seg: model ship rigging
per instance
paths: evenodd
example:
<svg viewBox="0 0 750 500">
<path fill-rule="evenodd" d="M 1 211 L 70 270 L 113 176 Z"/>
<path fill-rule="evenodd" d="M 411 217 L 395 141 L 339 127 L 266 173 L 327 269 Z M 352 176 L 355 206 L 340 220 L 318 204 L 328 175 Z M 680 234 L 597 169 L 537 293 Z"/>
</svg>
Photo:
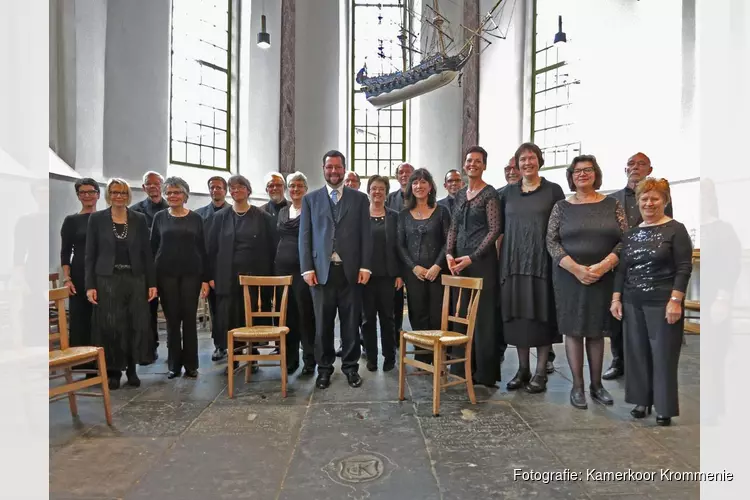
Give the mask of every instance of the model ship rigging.
<svg viewBox="0 0 750 500">
<path fill-rule="evenodd" d="M 404 21 L 399 27 L 400 33 L 397 38 L 403 52 L 404 70 L 368 77 L 366 62 L 356 75 L 356 80 L 369 103 L 379 109 L 431 92 L 453 82 L 470 59 L 478 50 L 475 46 L 480 40 L 489 44 L 488 36 L 496 38 L 505 38 L 495 32 L 499 30 L 494 18 L 503 0 L 498 0 L 490 11 L 482 17 L 476 30 L 460 25 L 467 33 L 466 41 L 458 48 L 454 38 L 450 33 L 450 21 L 440 13 L 437 0 L 432 0 L 432 6 L 427 5 L 426 0 L 424 12 L 420 17 L 408 8 L 404 8 Z M 421 19 L 424 36 L 420 36 L 412 32 L 407 21 L 409 14 Z M 383 42 L 379 40 L 378 57 L 385 58 Z M 409 65 L 415 55 L 421 59 L 417 64 Z M 415 47 L 415 40 L 421 44 L 419 49 Z"/>
</svg>

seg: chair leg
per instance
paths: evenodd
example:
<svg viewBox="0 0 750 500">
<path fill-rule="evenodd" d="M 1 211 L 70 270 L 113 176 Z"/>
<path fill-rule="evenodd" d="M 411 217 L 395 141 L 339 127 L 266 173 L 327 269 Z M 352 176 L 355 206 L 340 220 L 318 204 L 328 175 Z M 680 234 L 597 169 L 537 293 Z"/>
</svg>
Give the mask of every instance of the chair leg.
<svg viewBox="0 0 750 500">
<path fill-rule="evenodd" d="M 67 393 L 68 395 L 69 402 L 71 414 L 75 417 L 78 416 L 78 411 L 75 393 L 71 391 Z M 72 371 L 70 368 L 65 368 L 64 371 L 65 377 L 67 384 L 73 384 Z"/>
<path fill-rule="evenodd" d="M 233 336 L 230 331 L 227 335 L 227 346 L 228 344 L 227 353 L 227 363 L 228 389 L 227 387 L 228 396 L 231 400 L 233 398 L 234 384 L 234 345 Z"/>
<path fill-rule="evenodd" d="M 466 384 L 469 397 L 472 404 L 476 404 L 476 398 L 473 383 L 473 378 L 471 370 L 471 351 L 468 345 L 465 350 L 465 358 L 468 360 L 464 362 Z"/>
<path fill-rule="evenodd" d="M 280 348 L 280 354 L 281 358 L 280 362 L 281 372 L 281 388 L 282 398 L 287 398 L 287 379 L 288 375 L 287 371 L 286 350 L 287 349 L 286 342 L 286 335 L 281 335 L 279 340 Z"/>
<path fill-rule="evenodd" d="M 443 347 L 438 341 L 434 347 L 433 358 L 434 369 L 433 376 L 433 416 L 439 416 L 439 415 L 441 384 L 442 360 Z"/>
<path fill-rule="evenodd" d="M 404 332 L 400 331 L 399 360 L 399 400 L 402 401 L 405 399 L 405 378 L 406 374 L 405 372 L 406 366 L 404 362 L 405 355 L 406 349 L 406 341 L 404 337 Z"/>
<path fill-rule="evenodd" d="M 252 374 L 251 369 L 253 361 L 248 361 L 245 368 L 245 383 L 249 383 L 251 379 Z M 247 353 L 248 355 L 252 354 L 252 347 L 253 343 L 249 340 L 246 344 Z"/>
<path fill-rule="evenodd" d="M 105 416 L 107 424 L 111 426 L 113 424 L 112 419 L 110 394 L 108 384 L 108 380 L 105 357 L 103 348 L 98 348 L 98 373 L 102 380 L 101 384 L 102 388 L 103 401 L 104 401 Z"/>
</svg>

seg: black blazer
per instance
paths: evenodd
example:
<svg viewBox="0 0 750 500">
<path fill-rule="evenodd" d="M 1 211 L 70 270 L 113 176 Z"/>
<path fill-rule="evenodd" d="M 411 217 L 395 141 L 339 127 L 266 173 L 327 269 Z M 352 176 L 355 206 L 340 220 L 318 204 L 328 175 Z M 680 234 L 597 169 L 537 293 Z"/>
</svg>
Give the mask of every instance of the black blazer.
<svg viewBox="0 0 750 500">
<path fill-rule="evenodd" d="M 207 242 L 208 268 L 208 278 L 215 281 L 215 293 L 221 295 L 228 295 L 232 293 L 232 283 L 239 278 L 233 275 L 234 245 L 235 241 L 234 212 L 232 208 L 217 211 L 211 220 Z M 259 276 L 273 276 L 273 264 L 276 250 L 274 246 L 276 229 L 273 225 L 273 217 L 264 211 L 255 206 L 250 206 L 249 211 L 245 217 L 254 219 L 259 232 L 256 237 L 262 244 L 264 250 L 255 255 L 251 267 L 251 274 Z"/>
<path fill-rule="evenodd" d="M 400 277 L 402 273 L 402 266 L 398 250 L 398 212 L 394 210 L 386 208 L 385 226 L 386 238 L 386 264 L 388 275 L 395 277 Z M 379 249 L 373 249 L 373 252 L 382 251 Z"/>
<path fill-rule="evenodd" d="M 455 204 L 455 197 L 447 196 L 446 197 L 437 201 L 437 204 L 441 205 L 448 209 L 449 213 L 452 214 L 453 208 Z"/>
<path fill-rule="evenodd" d="M 91 214 L 88 221 L 86 243 L 85 268 L 85 285 L 87 290 L 97 289 L 97 275 L 112 276 L 114 268 L 116 239 L 114 235 L 112 226 L 111 207 Z M 127 238 L 132 274 L 137 275 L 145 275 L 148 288 L 156 287 L 155 266 L 150 241 L 149 228 L 144 215 L 131 209 L 127 209 L 128 225 L 128 234 Z"/>
<path fill-rule="evenodd" d="M 338 221 L 334 221 L 327 188 L 325 186 L 304 196 L 301 216 L 299 238 L 299 248 L 301 273 L 314 270 L 319 284 L 324 286 L 327 282 L 333 246 L 334 231 L 336 236 L 337 252 L 343 262 L 345 276 L 350 284 L 357 284 L 359 269 L 370 269 L 373 248 L 372 235 L 370 228 L 369 203 L 368 198 L 365 194 L 347 187 L 343 187 L 343 192 L 338 211 Z"/>
</svg>

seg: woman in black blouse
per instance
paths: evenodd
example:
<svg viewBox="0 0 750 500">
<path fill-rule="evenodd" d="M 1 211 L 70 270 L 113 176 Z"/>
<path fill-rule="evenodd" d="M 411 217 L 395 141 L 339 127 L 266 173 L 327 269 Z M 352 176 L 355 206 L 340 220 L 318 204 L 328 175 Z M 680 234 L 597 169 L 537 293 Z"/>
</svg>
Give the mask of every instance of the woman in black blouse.
<svg viewBox="0 0 750 500">
<path fill-rule="evenodd" d="M 113 179 L 108 182 L 105 198 L 110 208 L 90 214 L 87 229 L 85 263 L 85 282 L 87 299 L 94 305 L 92 324 L 92 344 L 104 347 L 110 389 L 119 389 L 122 370 L 126 371 L 128 385 L 139 387 L 141 382 L 136 373 L 136 365 L 154 362 L 154 351 L 151 344 L 150 313 L 148 303 L 157 297 L 156 280 L 152 252 L 149 242 L 149 229 L 144 215 L 127 208 L 131 198 L 131 191 L 127 182 L 121 179 Z"/>
<path fill-rule="evenodd" d="M 399 213 L 398 232 L 398 249 L 403 268 L 402 275 L 408 292 L 407 296 L 409 320 L 413 330 L 439 330 L 441 326 L 443 287 L 439 277 L 447 272 L 445 257 L 445 244 L 450 226 L 450 211 L 436 202 L 436 186 L 432 176 L 428 170 L 421 168 L 413 172 L 407 185 L 404 204 L 404 210 Z M 432 356 L 428 354 L 418 354 L 416 359 L 428 363 L 432 363 Z"/>
<path fill-rule="evenodd" d="M 303 364 L 302 375 L 314 374 L 316 365 L 314 354 L 315 338 L 315 321 L 313 305 L 309 287 L 304 281 L 301 274 L 298 245 L 300 218 L 302 207 L 302 200 L 308 189 L 306 176 L 299 171 L 288 175 L 286 182 L 291 203 L 281 208 L 278 214 L 277 230 L 278 242 L 274 264 L 275 274 L 281 276 L 292 276 L 292 286 L 288 293 L 287 324 L 290 330 L 287 336 L 287 369 L 290 374 L 295 372 L 299 366 L 299 350 L 301 342 L 303 353 Z"/>
<path fill-rule="evenodd" d="M 495 243 L 499 236 L 502 225 L 502 215 L 497 191 L 481 178 L 486 169 L 487 153 L 483 148 L 475 146 L 468 149 L 463 170 L 469 178 L 468 185 L 457 193 L 446 245 L 446 258 L 451 274 L 484 279 L 480 297 L 473 340 L 472 359 L 472 370 L 474 383 L 493 387 L 500 375 L 495 322 L 497 279 L 497 257 Z M 456 374 L 461 373 L 465 369 L 457 364 L 451 368 Z"/>
<path fill-rule="evenodd" d="M 208 294 L 207 261 L 202 217 L 185 207 L 189 194 L 189 185 L 180 177 L 170 177 L 163 182 L 163 189 L 169 208 L 155 214 L 151 231 L 151 244 L 155 259 L 158 290 L 167 325 L 168 365 L 169 369 L 168 378 L 172 379 L 180 375 L 184 366 L 186 376 L 193 378 L 198 374 L 197 310 L 199 295 L 205 298 Z"/>
<path fill-rule="evenodd" d="M 546 246 L 546 240 L 549 218 L 555 204 L 564 198 L 562 187 L 539 176 L 539 169 L 545 164 L 541 151 L 535 144 L 524 143 L 516 150 L 515 159 L 522 176 L 521 182 L 506 186 L 501 197 L 504 224 L 500 253 L 500 305 L 503 322 L 503 331 L 506 344 L 516 346 L 519 360 L 519 370 L 507 385 L 508 390 L 516 390 L 524 387 L 528 393 L 539 393 L 545 391 L 547 382 L 547 363 L 552 344 L 563 341 L 558 331 L 552 280 L 552 262 Z M 532 378 L 530 366 L 530 350 L 533 346 L 537 348 L 537 360 L 535 373 Z"/>
<path fill-rule="evenodd" d="M 384 359 L 383 372 L 393 370 L 396 362 L 396 339 L 394 310 L 393 306 L 395 293 L 403 287 L 397 245 L 398 212 L 385 208 L 385 202 L 389 187 L 389 180 L 376 174 L 368 180 L 367 189 L 370 200 L 370 227 L 373 238 L 374 249 L 370 266 L 371 276 L 363 291 L 363 321 L 361 329 L 367 360 L 367 370 L 377 371 L 377 333 L 376 320 L 380 320 L 381 350 Z"/>
<path fill-rule="evenodd" d="M 211 256 L 209 260 L 209 284 L 216 291 L 219 328 L 219 341 L 222 349 L 227 349 L 227 332 L 235 328 L 245 326 L 244 301 L 243 290 L 239 283 L 239 275 L 268 276 L 273 274 L 273 265 L 275 254 L 275 229 L 272 216 L 257 207 L 250 205 L 249 197 L 252 192 L 250 183 L 243 175 L 233 175 L 227 182 L 234 203 L 231 209 L 221 210 L 215 214 L 209 232 L 207 254 Z M 252 302 L 257 301 L 257 288 L 251 286 L 250 290 Z M 256 324 L 264 324 L 268 318 L 260 318 Z M 253 370 L 257 370 L 257 363 L 253 361 Z M 270 300 L 270 296 L 262 299 Z"/>
<path fill-rule="evenodd" d="M 638 405 L 630 413 L 635 418 L 644 418 L 651 410 L 651 404 L 657 408 L 657 425 L 670 425 L 672 416 L 679 416 L 678 389 L 678 365 L 684 330 L 684 298 L 692 270 L 692 243 L 684 225 L 665 215 L 665 206 L 671 201 L 669 183 L 664 179 L 645 178 L 636 187 L 636 196 L 643 222 L 625 234 L 611 306 L 612 316 L 623 321 L 625 354 L 627 366 L 625 373 L 625 401 Z"/>
<path fill-rule="evenodd" d="M 69 301 L 70 331 L 69 338 L 70 346 L 91 346 L 91 328 L 92 305 L 88 300 L 85 293 L 85 256 L 87 225 L 90 216 L 96 209 L 96 205 L 100 196 L 100 189 L 98 184 L 94 179 L 84 178 L 76 181 L 75 190 L 81 205 L 81 210 L 76 214 L 66 216 L 62 224 L 61 233 L 62 244 L 61 249 L 61 262 L 64 278 L 64 286 L 68 288 L 70 295 Z M 93 364 L 89 366 L 79 368 L 93 368 Z"/>
</svg>

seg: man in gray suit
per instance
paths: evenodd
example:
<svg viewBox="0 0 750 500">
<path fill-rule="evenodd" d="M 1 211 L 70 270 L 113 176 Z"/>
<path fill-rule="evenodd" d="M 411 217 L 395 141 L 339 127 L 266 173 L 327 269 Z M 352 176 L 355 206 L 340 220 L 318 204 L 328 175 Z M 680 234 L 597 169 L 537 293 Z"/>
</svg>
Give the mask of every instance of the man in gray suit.
<svg viewBox="0 0 750 500">
<path fill-rule="evenodd" d="M 360 387 L 363 381 L 358 373 L 360 353 L 359 330 L 362 307 L 362 287 L 368 282 L 371 273 L 369 269 L 373 248 L 370 226 L 369 202 L 365 194 L 344 186 L 346 167 L 343 153 L 333 150 L 326 153 L 323 158 L 323 170 L 326 186 L 307 194 L 303 199 L 299 235 L 299 251 L 302 276 L 311 289 L 316 324 L 315 357 L 318 367 L 317 388 L 324 389 L 329 386 L 336 354 L 334 346 L 334 327 L 337 310 L 339 315 L 342 344 L 342 369 L 351 387 Z"/>
</svg>

